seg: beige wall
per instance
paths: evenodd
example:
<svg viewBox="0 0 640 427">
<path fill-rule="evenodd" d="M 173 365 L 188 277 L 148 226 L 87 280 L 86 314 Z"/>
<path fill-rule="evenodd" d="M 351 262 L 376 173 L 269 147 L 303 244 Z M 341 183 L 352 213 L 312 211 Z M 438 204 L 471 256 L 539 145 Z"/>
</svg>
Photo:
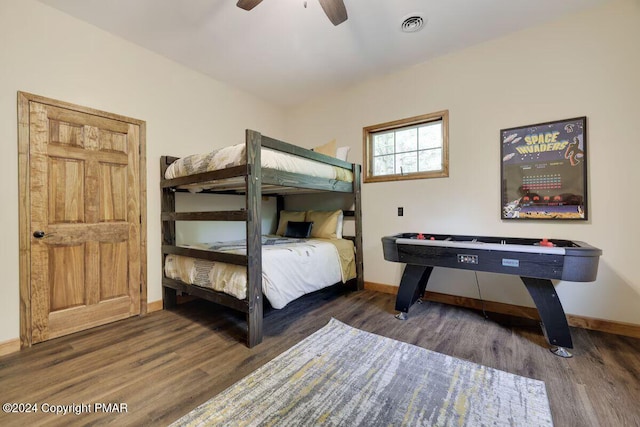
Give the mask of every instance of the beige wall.
<svg viewBox="0 0 640 427">
<path fill-rule="evenodd" d="M 383 77 L 370 80 L 341 92 L 315 100 L 290 112 L 286 128 L 289 141 L 304 141 L 309 147 L 336 138 L 339 145 L 352 145 L 350 160 L 362 162 L 362 127 L 445 109 L 450 110 L 450 178 L 363 184 L 364 269 L 366 281 L 398 285 L 403 266 L 383 260 L 380 239 L 384 235 L 413 231 L 433 233 L 562 238 L 585 241 L 603 250 L 598 279 L 595 283 L 559 282 L 556 289 L 568 313 L 640 324 L 640 276 L 637 257 L 640 237 L 640 198 L 636 193 L 640 178 L 640 150 L 638 124 L 640 117 L 640 1 L 624 0 L 451 54 Z M 588 116 L 589 194 L 590 221 L 586 222 L 508 222 L 500 220 L 499 129 L 573 117 Z M 488 300 L 531 306 L 531 299 L 517 277 L 479 272 L 478 277 L 483 297 Z M 429 285 L 430 290 L 478 298 L 474 272 L 437 269 Z M 397 217 L 395 209 L 404 206 L 404 217 Z"/>
<path fill-rule="evenodd" d="M 283 137 L 284 125 L 283 111 L 242 92 L 190 70 L 32 0 L 0 0 L 0 139 L 2 154 L 0 172 L 4 201 L 0 216 L 0 268 L 3 273 L 0 288 L 0 343 L 17 338 L 19 334 L 17 134 L 17 91 L 24 91 L 147 121 L 148 251 L 148 301 L 161 300 L 159 159 L 161 155 L 183 155 L 244 141 L 244 128 L 252 128 L 274 137 Z"/>
</svg>

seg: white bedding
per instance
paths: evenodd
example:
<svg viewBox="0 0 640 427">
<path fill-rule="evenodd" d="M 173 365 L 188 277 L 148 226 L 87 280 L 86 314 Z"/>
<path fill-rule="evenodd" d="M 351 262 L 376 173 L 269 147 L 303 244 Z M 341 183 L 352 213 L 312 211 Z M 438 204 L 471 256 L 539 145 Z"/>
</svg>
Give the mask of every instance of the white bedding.
<svg viewBox="0 0 640 427">
<path fill-rule="evenodd" d="M 208 153 L 187 156 L 177 160 L 168 167 L 165 173 L 165 178 L 169 179 L 241 165 L 246 163 L 245 143 L 235 145 L 218 149 Z M 261 152 L 261 163 L 262 167 L 319 177 L 349 182 L 353 181 L 352 171 L 338 167 L 274 150 L 263 148 Z"/>
<path fill-rule="evenodd" d="M 315 239 L 293 239 L 276 236 L 263 236 L 262 257 L 263 293 L 274 308 L 278 309 L 303 295 L 351 278 L 344 275 L 339 252 L 335 245 L 329 240 Z M 168 255 L 165 262 L 165 275 L 170 278 L 182 281 L 186 283 L 216 290 L 243 299 L 247 297 L 246 267 L 174 255 Z M 181 245 L 186 247 L 242 254 L 246 254 L 246 247 L 244 241 L 218 242 L 211 244 Z"/>
</svg>

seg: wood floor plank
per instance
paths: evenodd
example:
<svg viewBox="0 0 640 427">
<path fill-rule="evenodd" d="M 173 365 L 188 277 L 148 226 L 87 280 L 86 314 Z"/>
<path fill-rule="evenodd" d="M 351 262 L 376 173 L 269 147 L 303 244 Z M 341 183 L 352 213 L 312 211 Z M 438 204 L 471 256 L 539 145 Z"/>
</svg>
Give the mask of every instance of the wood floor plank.
<svg viewBox="0 0 640 427">
<path fill-rule="evenodd" d="M 624 404 L 627 396 L 636 396 L 636 408 L 640 399 L 640 367 L 638 361 L 640 350 L 636 339 L 628 339 L 622 336 L 615 340 L 609 339 L 610 335 L 599 332 L 594 332 L 587 334 L 580 330 L 577 334 L 579 343 L 585 343 L 579 362 L 569 367 L 574 381 L 582 387 L 582 393 L 588 397 L 588 403 L 596 414 L 600 425 L 618 425 L 623 426 L 640 425 L 640 417 L 637 413 L 620 411 L 610 403 L 617 402 Z M 597 383 L 598 387 L 588 387 L 589 383 Z"/>
<path fill-rule="evenodd" d="M 178 306 L 174 311 L 158 311 L 141 318 L 132 318 L 35 345 L 21 352 L 0 357 L 0 396 L 2 401 L 59 405 L 110 403 L 126 403 L 127 413 L 88 413 L 60 415 L 40 412 L 33 414 L 0 413 L 0 426 L 42 425 L 60 426 L 79 425 L 166 425 L 188 412 L 324 326 L 332 317 L 357 328 L 509 372 L 545 381 L 555 426 L 640 426 L 640 339 L 572 328 L 574 342 L 573 359 L 561 359 L 550 352 L 537 322 L 428 302 L 412 307 L 406 322 L 395 319 L 394 296 L 371 291 L 349 292 L 332 288 L 295 301 L 282 310 L 266 310 L 263 344 L 250 349 L 243 344 L 245 331 L 244 315 L 197 300 Z"/>
</svg>

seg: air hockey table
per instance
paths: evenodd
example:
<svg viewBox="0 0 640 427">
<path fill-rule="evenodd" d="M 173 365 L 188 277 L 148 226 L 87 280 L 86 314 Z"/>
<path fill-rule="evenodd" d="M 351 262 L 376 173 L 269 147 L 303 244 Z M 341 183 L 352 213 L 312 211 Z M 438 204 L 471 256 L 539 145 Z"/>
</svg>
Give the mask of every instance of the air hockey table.
<svg viewBox="0 0 640 427">
<path fill-rule="evenodd" d="M 569 327 L 561 302 L 556 293 L 552 280 L 560 280 L 578 282 L 590 282 L 596 279 L 601 250 L 581 241 L 503 237 L 464 236 L 421 233 L 402 233 L 382 238 L 384 260 L 406 264 L 400 283 L 396 301 L 397 319 L 406 319 L 410 307 L 424 295 L 429 278 L 434 267 L 444 267 L 516 275 L 520 277 L 532 298 L 539 313 L 543 332 L 554 353 L 563 357 L 572 357 L 567 348 L 573 348 Z"/>
</svg>

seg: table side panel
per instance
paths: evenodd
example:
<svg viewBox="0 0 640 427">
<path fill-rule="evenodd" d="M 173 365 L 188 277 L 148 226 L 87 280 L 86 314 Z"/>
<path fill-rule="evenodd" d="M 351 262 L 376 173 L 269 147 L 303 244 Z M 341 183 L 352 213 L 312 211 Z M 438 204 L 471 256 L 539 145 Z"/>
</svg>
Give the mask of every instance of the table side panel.
<svg viewBox="0 0 640 427">
<path fill-rule="evenodd" d="M 402 233 L 396 235 L 383 237 L 382 241 L 384 257 L 387 261 L 491 272 L 531 277 L 579 282 L 591 282 L 596 280 L 601 250 L 581 241 L 553 240 L 562 244 L 562 248 L 541 247 L 536 251 L 536 246 L 523 243 L 519 249 L 511 251 L 507 249 L 523 242 L 535 241 L 528 239 L 493 237 L 433 235 L 438 239 L 434 242 L 426 242 L 419 240 L 411 241 L 417 233 Z M 477 257 L 478 264 L 458 263 L 458 255 L 471 255 Z M 464 243 L 474 238 L 490 244 L 484 244 Z M 510 243 L 505 245 L 495 245 L 496 240 Z M 449 237 L 453 241 L 445 241 Z"/>
<path fill-rule="evenodd" d="M 563 280 L 577 282 L 592 282 L 596 280 L 597 276 L 599 261 L 599 254 L 594 256 L 577 256 L 569 255 L 565 256 L 563 273 L 561 279 Z"/>
<path fill-rule="evenodd" d="M 538 278 L 553 279 L 562 279 L 564 260 L 562 255 L 480 250 L 461 248 L 452 248 L 415 245 L 405 245 L 397 244 L 398 262 L 410 264 L 490 272 Z M 458 255 L 477 258 L 477 264 L 458 262 Z"/>
</svg>

